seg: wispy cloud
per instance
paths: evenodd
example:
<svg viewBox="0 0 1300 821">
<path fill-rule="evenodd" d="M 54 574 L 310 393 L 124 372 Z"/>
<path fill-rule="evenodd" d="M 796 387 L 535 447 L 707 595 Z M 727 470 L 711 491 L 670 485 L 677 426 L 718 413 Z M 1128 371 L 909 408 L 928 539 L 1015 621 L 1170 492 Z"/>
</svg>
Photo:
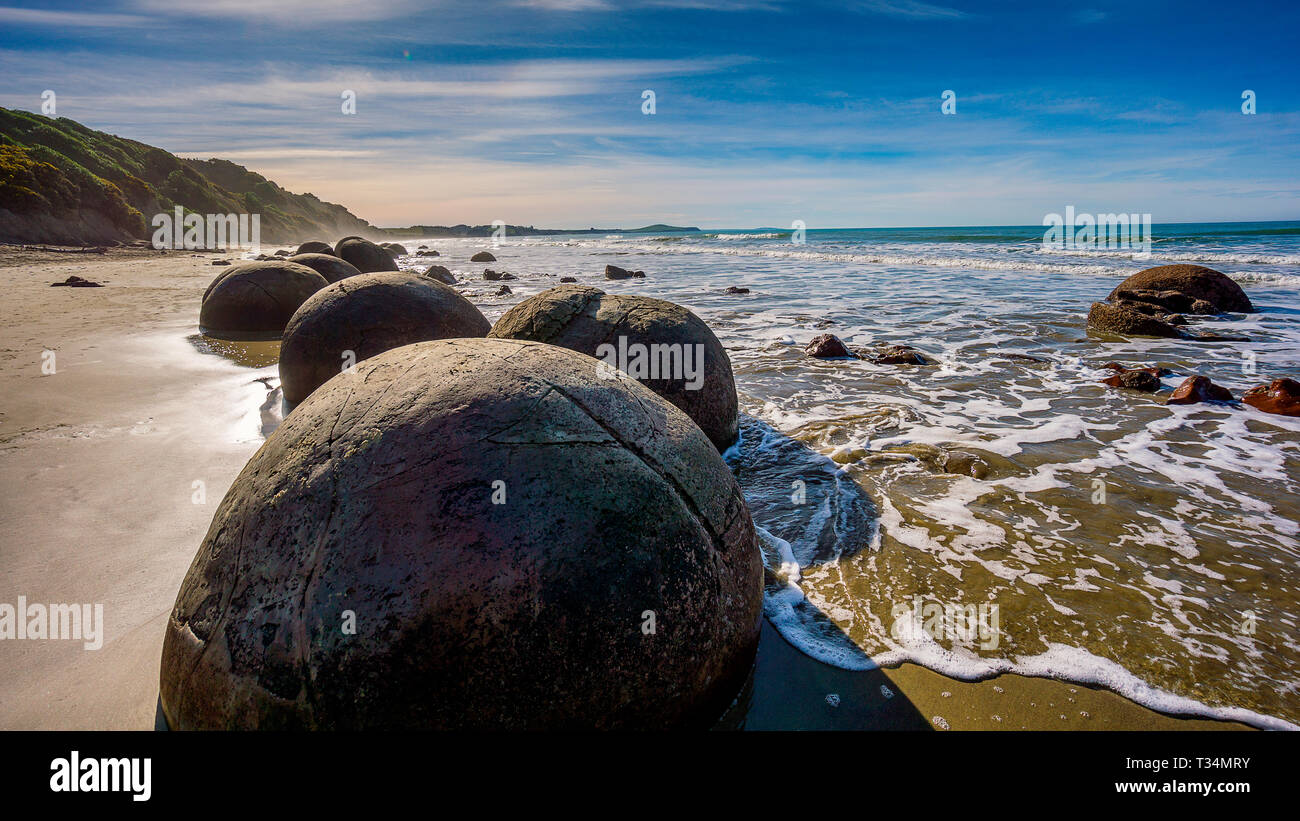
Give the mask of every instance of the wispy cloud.
<svg viewBox="0 0 1300 821">
<path fill-rule="evenodd" d="M 53 28 L 61 27 L 98 28 L 127 28 L 145 26 L 152 22 L 146 16 L 126 14 L 10 7 L 0 7 L 0 24 L 19 26 L 35 26 Z"/>
</svg>

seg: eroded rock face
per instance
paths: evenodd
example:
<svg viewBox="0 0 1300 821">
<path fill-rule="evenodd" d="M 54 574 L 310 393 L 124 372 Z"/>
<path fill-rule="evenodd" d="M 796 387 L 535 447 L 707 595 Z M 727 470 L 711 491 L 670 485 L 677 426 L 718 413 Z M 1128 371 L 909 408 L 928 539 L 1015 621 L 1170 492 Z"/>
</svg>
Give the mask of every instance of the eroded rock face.
<svg viewBox="0 0 1300 821">
<path fill-rule="evenodd" d="M 336 255 L 345 260 L 363 273 L 400 270 L 391 253 L 382 247 L 362 238 L 352 237 L 340 241 L 335 249 Z"/>
<path fill-rule="evenodd" d="M 1171 312 L 1209 313 L 1230 312 L 1253 312 L 1253 305 L 1245 293 L 1235 281 L 1220 272 L 1199 265 L 1177 264 L 1150 268 L 1133 275 L 1120 284 L 1107 298 L 1113 301 L 1122 297 L 1122 292 L 1145 292 L 1164 293 L 1166 300 L 1171 299 L 1167 292 L 1172 292 L 1186 299 L 1186 307 L 1171 307 Z M 1201 301 L 1199 305 L 1193 306 L 1192 301 Z"/>
<path fill-rule="evenodd" d="M 815 337 L 805 346 L 804 351 L 807 355 L 818 358 L 856 357 L 837 336 L 830 334 L 822 334 Z"/>
<path fill-rule="evenodd" d="M 1229 390 L 1213 383 L 1208 377 L 1197 375 L 1188 378 L 1176 388 L 1168 400 L 1168 404 L 1192 404 L 1209 401 L 1233 401 L 1233 396 Z"/>
<path fill-rule="evenodd" d="M 477 308 L 450 287 L 421 275 L 399 271 L 351 276 L 317 292 L 296 311 L 286 326 L 280 351 L 279 369 L 285 402 L 296 405 L 323 384 L 341 373 L 344 366 L 365 360 L 391 349 L 426 340 L 485 336 L 491 325 Z"/>
<path fill-rule="evenodd" d="M 306 253 L 290 257 L 289 261 L 306 266 L 316 271 L 329 283 L 333 283 L 343 279 L 361 274 L 359 270 L 349 263 L 330 253 Z"/>
<path fill-rule="evenodd" d="M 547 342 L 608 361 L 623 357 L 641 383 L 687 413 L 721 452 L 735 442 L 738 428 L 738 405 L 731 365 L 726 350 L 704 322 L 680 305 L 647 297 L 612 295 L 595 288 L 563 284 L 525 300 L 507 311 L 496 323 L 488 337 Z M 654 363 L 659 374 L 636 373 L 637 362 Z"/>
<path fill-rule="evenodd" d="M 1090 331 L 1123 336 L 1142 336 L 1172 338 L 1183 338 L 1184 334 L 1172 325 L 1154 317 L 1130 308 L 1101 302 L 1093 303 L 1087 319 L 1087 326 Z"/>
<path fill-rule="evenodd" d="M 165 630 L 159 700 L 172 729 L 651 729 L 710 725 L 734 697 L 751 665 L 761 616 L 762 564 L 749 514 L 731 472 L 702 432 L 680 411 L 631 379 L 596 379 L 589 358 L 554 346 L 506 340 L 447 340 L 418 343 L 364 360 L 350 378 L 330 381 L 298 407 L 255 454 L 226 495 L 183 583 Z"/>
<path fill-rule="evenodd" d="M 321 241 L 308 241 L 299 245 L 294 255 L 313 254 L 334 254 L 333 248 L 328 243 Z"/>
<path fill-rule="evenodd" d="M 201 305 L 199 324 L 202 332 L 212 336 L 231 338 L 266 338 L 280 335 L 294 312 L 317 291 L 329 284 L 322 276 L 310 268 L 293 262 L 277 260 L 245 263 L 229 267 L 216 277 L 206 291 Z"/>
<path fill-rule="evenodd" d="M 1289 378 L 1274 379 L 1268 386 L 1262 385 L 1251 388 L 1243 394 L 1242 401 L 1263 412 L 1290 416 L 1300 416 L 1300 382 Z"/>
</svg>

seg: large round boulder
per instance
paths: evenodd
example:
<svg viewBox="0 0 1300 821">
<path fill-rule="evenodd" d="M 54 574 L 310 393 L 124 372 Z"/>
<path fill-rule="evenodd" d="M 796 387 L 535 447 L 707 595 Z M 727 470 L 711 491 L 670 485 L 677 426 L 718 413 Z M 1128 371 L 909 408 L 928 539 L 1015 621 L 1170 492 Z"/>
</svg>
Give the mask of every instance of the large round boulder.
<svg viewBox="0 0 1300 821">
<path fill-rule="evenodd" d="M 1176 264 L 1150 268 L 1128 277 L 1107 298 L 1113 301 L 1124 297 L 1125 293 L 1174 291 L 1192 300 L 1200 300 L 1209 305 L 1198 305 L 1194 313 L 1210 313 L 1207 307 L 1213 307 L 1216 312 L 1253 312 L 1253 305 L 1241 287 L 1233 280 L 1220 272 L 1203 266 L 1186 264 Z M 1191 310 L 1189 306 L 1176 310 Z"/>
<path fill-rule="evenodd" d="M 294 313 L 309 297 L 329 284 L 320 274 L 308 267 L 292 262 L 278 260 L 242 263 L 226 269 L 212 281 L 205 292 L 200 309 L 199 327 L 202 332 L 212 336 L 236 339 L 266 338 L 279 336 Z"/>
<path fill-rule="evenodd" d="M 339 280 L 361 274 L 357 268 L 346 261 L 330 253 L 302 253 L 289 258 L 289 262 L 294 262 L 313 269 L 330 283 L 338 282 Z"/>
<path fill-rule="evenodd" d="M 400 270 L 391 253 L 378 245 L 362 238 L 352 237 L 340 241 L 335 249 L 336 255 L 345 260 L 363 273 Z"/>
<path fill-rule="evenodd" d="M 496 261 L 496 257 L 488 251 L 482 251 L 471 256 L 470 261 L 473 262 L 492 262 Z"/>
<path fill-rule="evenodd" d="M 720 451 L 735 443 L 738 429 L 738 404 L 730 360 L 723 346 L 705 323 L 688 310 L 674 303 L 640 296 L 609 295 L 597 288 L 564 284 L 525 300 L 505 313 L 494 326 L 489 337 L 534 340 L 576 350 L 628 373 L 690 416 Z"/>
<path fill-rule="evenodd" d="M 334 254 L 333 248 L 327 243 L 320 241 L 309 241 L 301 244 L 295 252 L 295 255 L 314 254 Z"/>
<path fill-rule="evenodd" d="M 449 269 L 444 266 L 438 265 L 432 265 L 425 271 L 424 275 L 448 285 L 453 285 L 457 283 L 455 276 Z"/>
<path fill-rule="evenodd" d="M 485 336 L 492 326 L 479 310 L 461 295 L 440 282 L 415 273 L 385 272 L 359 275 L 339 281 L 323 289 L 304 302 L 288 322 L 280 348 L 279 369 L 284 399 L 291 404 L 297 404 L 346 367 L 397 347 L 428 340 Z"/>
<path fill-rule="evenodd" d="M 381 243 L 381 247 L 390 252 L 395 257 L 408 255 L 410 253 L 404 246 L 399 243 L 387 242 L 389 243 Z"/>
<path fill-rule="evenodd" d="M 762 564 L 749 512 L 732 474 L 707 439 L 685 415 L 631 379 L 594 379 L 589 358 L 554 346 L 505 340 L 439 340 L 388 351 L 333 379 L 297 408 L 254 455 L 224 498 L 182 585 L 165 628 L 159 704 L 171 729 L 653 729 L 710 725 L 731 702 L 751 667 L 761 616 Z"/>
</svg>

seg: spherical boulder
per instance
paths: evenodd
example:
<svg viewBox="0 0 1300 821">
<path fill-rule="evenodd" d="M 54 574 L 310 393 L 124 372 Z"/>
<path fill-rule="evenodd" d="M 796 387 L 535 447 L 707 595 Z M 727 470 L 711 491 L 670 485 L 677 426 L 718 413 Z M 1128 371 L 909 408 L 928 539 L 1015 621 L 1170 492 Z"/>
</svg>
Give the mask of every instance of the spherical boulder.
<svg viewBox="0 0 1300 821">
<path fill-rule="evenodd" d="M 336 245 L 335 250 L 336 255 L 348 262 L 363 273 L 400 270 L 391 253 L 385 249 L 365 239 L 352 237 L 344 239 Z"/>
<path fill-rule="evenodd" d="M 456 276 L 447 268 L 440 265 L 432 265 L 425 271 L 424 275 L 446 284 L 452 285 L 457 283 Z"/>
<path fill-rule="evenodd" d="M 398 243 L 382 243 L 381 247 L 388 251 L 395 256 L 404 256 L 410 253 L 404 246 Z"/>
<path fill-rule="evenodd" d="M 730 360 L 723 346 L 705 323 L 688 310 L 673 303 L 641 296 L 611 295 L 593 287 L 561 285 L 530 298 L 511 308 L 497 322 L 488 336 L 495 338 L 529 339 L 567 348 L 601 359 L 602 363 L 630 374 L 690 416 L 720 451 L 735 443 L 738 429 L 738 404 Z"/>
<path fill-rule="evenodd" d="M 554 346 L 507 340 L 439 340 L 387 351 L 316 391 L 270 435 L 227 492 L 182 585 L 166 626 L 161 663 L 160 707 L 172 729 L 657 729 L 710 725 L 732 701 L 751 667 L 761 618 L 763 568 L 749 512 L 730 470 L 696 426 L 680 411 L 630 379 L 594 379 L 589 358 Z"/>
<path fill-rule="evenodd" d="M 1122 282 L 1108 297 L 1112 301 L 1120 297 L 1122 292 L 1146 291 L 1151 292 L 1175 291 L 1193 300 L 1202 301 L 1195 313 L 1239 312 L 1253 312 L 1253 306 L 1247 295 L 1235 281 L 1218 271 L 1198 265 L 1176 264 L 1150 268 L 1133 275 Z M 1216 310 L 1209 311 L 1210 306 Z"/>
<path fill-rule="evenodd" d="M 334 254 L 333 248 L 328 243 L 320 241 L 309 241 L 301 244 L 295 252 L 295 255 L 312 254 Z"/>
<path fill-rule="evenodd" d="M 485 337 L 491 324 L 473 304 L 444 284 L 415 273 L 385 272 L 359 275 L 339 281 L 315 293 L 294 314 L 285 328 L 280 350 L 279 369 L 284 399 L 291 404 L 298 403 L 347 366 L 370 358 L 388 350 L 421 341 L 465 337 Z"/>
<path fill-rule="evenodd" d="M 320 274 L 308 267 L 289 261 L 247 262 L 229 267 L 214 279 L 205 292 L 201 305 L 199 322 L 200 330 L 207 335 L 235 339 L 265 338 L 279 336 L 294 313 L 309 297 L 329 284 Z"/>
<path fill-rule="evenodd" d="M 491 262 L 496 261 L 495 256 L 489 252 L 485 251 L 481 251 L 473 255 L 470 259 L 471 262 Z"/>
<path fill-rule="evenodd" d="M 313 269 L 329 282 L 333 283 L 345 278 L 358 275 L 362 273 L 354 266 L 331 253 L 304 253 L 290 257 L 289 261 L 297 263 Z"/>
</svg>

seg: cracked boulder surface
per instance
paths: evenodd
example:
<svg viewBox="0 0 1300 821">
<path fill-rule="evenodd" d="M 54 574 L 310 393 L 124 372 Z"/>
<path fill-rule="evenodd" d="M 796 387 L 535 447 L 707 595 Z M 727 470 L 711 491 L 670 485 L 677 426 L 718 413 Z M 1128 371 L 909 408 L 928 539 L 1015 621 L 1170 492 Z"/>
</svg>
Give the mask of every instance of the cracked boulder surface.
<svg viewBox="0 0 1300 821">
<path fill-rule="evenodd" d="M 352 265 L 329 252 L 320 253 L 304 253 L 289 257 L 288 261 L 303 265 L 316 271 L 329 283 L 335 283 L 342 279 L 358 275 L 362 273 Z"/>
<path fill-rule="evenodd" d="M 622 336 L 628 345 L 703 345 L 703 380 L 695 390 L 683 370 L 678 378 L 643 379 L 638 381 L 689 415 L 721 452 L 736 442 L 738 427 L 738 402 L 730 360 L 723 345 L 703 321 L 684 307 L 670 302 L 641 296 L 613 295 L 593 287 L 562 284 L 523 301 L 500 317 L 489 334 L 490 338 L 533 340 L 567 348 L 595 357 L 602 344 L 618 346 Z M 683 347 L 681 352 L 690 354 L 692 364 L 694 347 Z"/>
<path fill-rule="evenodd" d="M 212 281 L 205 292 L 200 309 L 199 325 L 202 333 L 221 338 L 274 338 L 279 336 L 296 310 L 317 291 L 329 285 L 325 278 L 311 268 L 292 262 L 276 260 L 238 264 L 226 269 Z"/>
<path fill-rule="evenodd" d="M 479 339 L 422 342 L 378 355 L 310 395 L 263 444 L 228 491 L 184 580 L 165 630 L 159 696 L 169 727 L 184 729 L 602 729 L 710 726 L 735 696 L 751 668 L 761 620 L 762 564 L 750 515 L 733 475 L 701 430 L 676 408 L 630 378 L 599 379 L 588 357 L 558 347 L 523 341 Z M 349 611 L 355 615 L 355 635 L 345 631 Z"/>
<path fill-rule="evenodd" d="M 397 263 L 390 252 L 381 246 L 359 237 L 350 237 L 339 241 L 334 250 L 335 254 L 363 273 L 400 270 Z"/>
<path fill-rule="evenodd" d="M 491 326 L 480 310 L 453 289 L 437 281 L 412 272 L 383 272 L 349 277 L 314 293 L 293 315 L 285 328 L 279 356 L 279 372 L 285 401 L 294 406 L 333 377 L 350 378 L 354 375 L 342 373 L 347 351 L 352 351 L 351 364 L 362 361 L 391 349 L 422 341 L 453 338 L 485 337 Z"/>
</svg>

